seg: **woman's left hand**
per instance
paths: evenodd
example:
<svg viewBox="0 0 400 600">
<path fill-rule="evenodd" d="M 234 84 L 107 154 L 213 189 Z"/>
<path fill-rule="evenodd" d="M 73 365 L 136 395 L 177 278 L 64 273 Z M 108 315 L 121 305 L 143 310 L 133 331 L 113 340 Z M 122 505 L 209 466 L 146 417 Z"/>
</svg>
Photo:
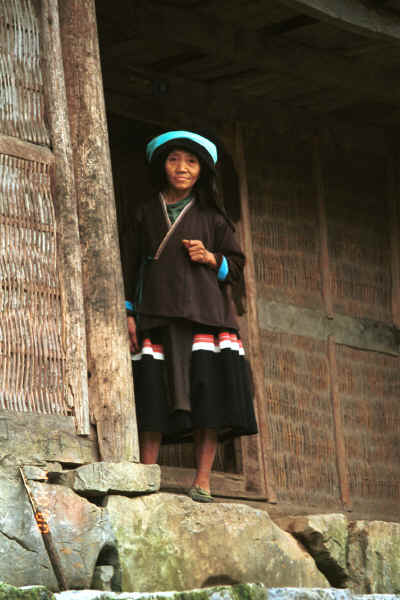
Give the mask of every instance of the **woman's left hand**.
<svg viewBox="0 0 400 600">
<path fill-rule="evenodd" d="M 192 261 L 207 265 L 212 268 L 216 268 L 217 266 L 216 260 L 214 254 L 208 251 L 205 247 L 202 241 L 198 240 L 182 240 L 183 245 L 185 246 L 188 251 L 189 256 Z"/>
</svg>

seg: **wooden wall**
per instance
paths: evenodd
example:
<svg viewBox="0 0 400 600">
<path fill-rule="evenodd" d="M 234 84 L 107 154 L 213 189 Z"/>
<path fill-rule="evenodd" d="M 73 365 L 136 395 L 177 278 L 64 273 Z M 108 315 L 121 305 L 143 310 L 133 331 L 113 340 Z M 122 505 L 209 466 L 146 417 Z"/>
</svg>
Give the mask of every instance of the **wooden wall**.
<svg viewBox="0 0 400 600">
<path fill-rule="evenodd" d="M 351 510 L 365 517 L 397 519 L 400 496 L 400 414 L 399 402 L 400 380 L 397 330 L 394 326 L 398 300 L 398 232 L 396 184 L 391 175 L 392 153 L 381 131 L 343 127 L 327 127 L 306 135 L 293 131 L 282 133 L 246 130 L 246 151 L 257 284 L 259 321 L 264 358 L 265 406 L 273 453 L 271 462 L 280 510 L 314 511 Z"/>
</svg>

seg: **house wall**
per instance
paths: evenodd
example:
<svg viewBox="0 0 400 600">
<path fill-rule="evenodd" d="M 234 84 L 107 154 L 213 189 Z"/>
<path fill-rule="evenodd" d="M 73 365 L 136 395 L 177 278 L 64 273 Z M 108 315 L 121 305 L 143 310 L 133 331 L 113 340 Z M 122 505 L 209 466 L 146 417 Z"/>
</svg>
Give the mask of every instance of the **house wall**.
<svg viewBox="0 0 400 600">
<path fill-rule="evenodd" d="M 396 301 L 397 260 L 393 253 L 396 249 L 393 236 L 398 227 L 389 179 L 390 153 L 382 131 L 328 126 L 319 134 L 296 131 L 280 132 L 246 130 L 246 152 L 257 286 L 258 311 L 264 360 L 265 404 L 269 433 L 273 448 L 271 463 L 278 503 L 299 511 L 340 510 L 344 507 L 371 517 L 396 519 L 400 490 L 397 484 L 400 475 L 399 444 L 400 427 L 398 397 L 400 387 L 398 341 L 393 323 Z"/>
</svg>

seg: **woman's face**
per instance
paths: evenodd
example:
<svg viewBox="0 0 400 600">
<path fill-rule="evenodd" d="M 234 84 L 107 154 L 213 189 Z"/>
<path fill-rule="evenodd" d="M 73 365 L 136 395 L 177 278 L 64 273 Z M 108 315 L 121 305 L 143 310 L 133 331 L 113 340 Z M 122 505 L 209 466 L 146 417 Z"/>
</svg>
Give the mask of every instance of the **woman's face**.
<svg viewBox="0 0 400 600">
<path fill-rule="evenodd" d="M 189 193 L 199 178 L 201 169 L 199 160 L 195 155 L 184 150 L 175 149 L 167 157 L 165 164 L 165 168 L 167 180 L 170 187 L 177 191 Z"/>
</svg>

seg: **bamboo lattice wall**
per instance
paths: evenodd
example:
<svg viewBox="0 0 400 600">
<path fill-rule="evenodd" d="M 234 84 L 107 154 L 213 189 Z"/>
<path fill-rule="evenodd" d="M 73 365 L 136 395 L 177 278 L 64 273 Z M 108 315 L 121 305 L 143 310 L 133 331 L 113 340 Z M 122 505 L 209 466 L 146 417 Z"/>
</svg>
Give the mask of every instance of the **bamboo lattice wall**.
<svg viewBox="0 0 400 600">
<path fill-rule="evenodd" d="M 398 399 L 400 390 L 399 357 L 374 351 L 355 349 L 350 345 L 332 343 L 332 352 L 318 325 L 323 322 L 334 332 L 337 318 L 351 318 L 359 330 L 366 318 L 370 323 L 393 325 L 392 304 L 392 265 L 397 263 L 391 259 L 391 229 L 398 229 L 398 223 L 393 224 L 387 197 L 387 150 L 382 140 L 360 139 L 358 132 L 325 131 L 319 145 L 322 186 L 318 187 L 312 137 L 247 134 L 247 156 L 255 258 L 262 347 L 265 364 L 265 399 L 272 450 L 271 464 L 279 500 L 295 507 L 323 511 L 352 506 L 362 514 L 397 519 L 400 490 L 400 412 Z M 272 303 L 275 311 L 292 317 L 275 331 L 272 320 L 263 321 L 264 309 Z M 323 237 L 327 235 L 327 262 L 321 261 Z M 326 214 L 326 231 L 320 215 Z M 334 313 L 328 314 L 329 298 Z"/>
<path fill-rule="evenodd" d="M 68 410 L 64 398 L 64 383 L 65 361 L 62 350 L 60 293 L 56 259 L 56 225 L 50 187 L 49 165 L 20 159 L 0 154 L 0 265 L 1 291 L 0 350 L 2 358 L 0 365 L 0 408 L 13 411 L 30 411 L 49 414 L 55 413 L 67 414 Z"/>
<path fill-rule="evenodd" d="M 363 317 L 390 323 L 392 319 L 391 308 L 390 233 L 390 217 L 387 202 L 387 156 L 371 147 L 360 148 L 348 135 L 330 130 L 325 136 L 323 147 L 324 156 L 323 173 L 325 188 L 333 308 L 335 312 L 357 317 Z"/>
<path fill-rule="evenodd" d="M 50 160 L 34 159 L 35 149 L 27 147 L 27 156 L 24 160 L 24 144 L 18 145 L 19 158 L 6 154 L 7 138 L 3 139 L 0 157 L 0 283 L 1 287 L 0 308 L 0 409 L 19 412 L 54 413 L 65 415 L 71 412 L 66 404 L 65 373 L 65 359 L 62 340 L 62 322 L 59 275 L 57 267 L 57 232 L 52 195 Z M 39 144 L 49 145 L 49 136 L 45 122 L 43 80 L 40 66 L 39 3 L 35 0 L 0 0 L 0 134 Z"/>
<path fill-rule="evenodd" d="M 39 8 L 39 0 L 0 0 L 0 132 L 18 138 L 45 145 L 49 145 L 49 134 L 45 123 L 43 78 L 40 66 L 40 42 L 38 16 Z"/>
<path fill-rule="evenodd" d="M 392 515 L 398 517 L 400 498 L 399 473 L 400 443 L 400 419 L 399 402 L 400 390 L 399 361 L 397 357 L 357 350 L 338 344 L 337 351 L 338 381 L 341 398 L 344 433 L 349 472 L 350 491 L 354 507 L 371 509 L 378 505 L 382 514 Z"/>
</svg>

